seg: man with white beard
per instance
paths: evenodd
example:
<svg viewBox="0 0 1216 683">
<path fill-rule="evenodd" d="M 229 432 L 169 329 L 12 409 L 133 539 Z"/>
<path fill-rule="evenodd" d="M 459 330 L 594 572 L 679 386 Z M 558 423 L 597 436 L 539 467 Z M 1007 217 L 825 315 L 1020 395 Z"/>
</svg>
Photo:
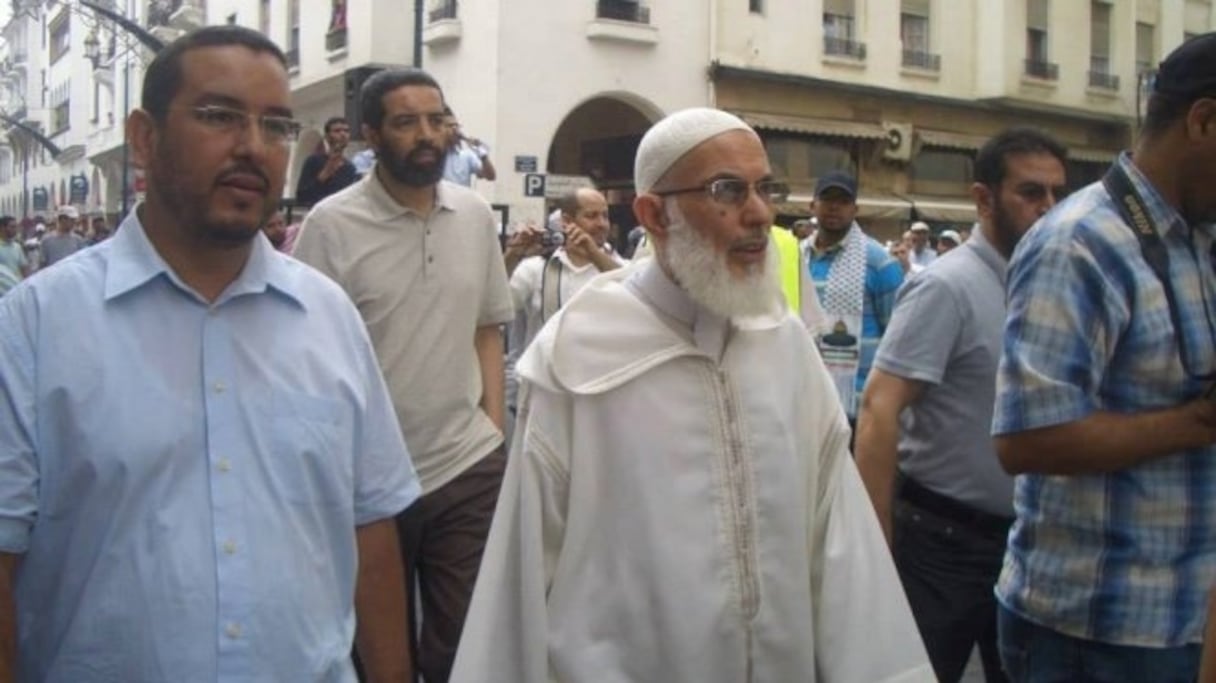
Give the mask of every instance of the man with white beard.
<svg viewBox="0 0 1216 683">
<path fill-rule="evenodd" d="M 847 448 L 849 428 L 806 327 L 782 303 L 768 237 L 774 204 L 787 190 L 773 179 L 760 138 L 735 116 L 711 109 L 690 109 L 672 115 L 652 127 L 637 148 L 635 212 L 653 239 L 654 259 L 595 279 L 554 316 L 520 360 L 521 402 L 515 442 L 452 679 L 456 683 L 635 681 L 757 682 L 934 680 L 885 543 Z"/>
</svg>

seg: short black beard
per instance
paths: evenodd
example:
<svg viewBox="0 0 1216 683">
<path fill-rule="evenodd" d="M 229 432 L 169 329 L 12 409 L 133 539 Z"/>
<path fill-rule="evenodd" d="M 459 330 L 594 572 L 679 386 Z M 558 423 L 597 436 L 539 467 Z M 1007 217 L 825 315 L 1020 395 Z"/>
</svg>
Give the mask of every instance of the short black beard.
<svg viewBox="0 0 1216 683">
<path fill-rule="evenodd" d="M 1007 259 L 1011 257 L 1016 246 L 1020 240 L 1021 235 L 1014 224 L 1012 219 L 994 191 L 993 195 L 994 205 L 993 225 L 996 244 L 992 245 Z"/>
<path fill-rule="evenodd" d="M 385 146 L 377 150 L 377 157 L 383 163 L 384 167 L 395 180 L 407 186 L 415 188 L 423 188 L 435 186 L 443 176 L 445 155 L 443 150 L 429 145 L 419 145 L 405 155 L 401 156 L 395 155 L 392 149 Z M 413 156 L 423 150 L 432 151 L 436 156 L 437 162 L 430 166 L 415 162 Z"/>
</svg>

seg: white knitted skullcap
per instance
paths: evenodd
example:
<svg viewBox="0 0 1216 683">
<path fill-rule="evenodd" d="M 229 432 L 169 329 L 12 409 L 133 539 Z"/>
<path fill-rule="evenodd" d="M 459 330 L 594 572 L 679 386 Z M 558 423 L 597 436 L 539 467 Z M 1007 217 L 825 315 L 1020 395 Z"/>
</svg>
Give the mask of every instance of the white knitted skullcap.
<svg viewBox="0 0 1216 683">
<path fill-rule="evenodd" d="M 706 108 L 690 108 L 671 114 L 652 126 L 642 139 L 637 150 L 634 175 L 636 191 L 640 193 L 649 192 L 668 170 L 674 166 L 683 156 L 702 143 L 723 133 L 733 130 L 752 130 L 745 122 L 733 115 L 716 109 Z"/>
</svg>

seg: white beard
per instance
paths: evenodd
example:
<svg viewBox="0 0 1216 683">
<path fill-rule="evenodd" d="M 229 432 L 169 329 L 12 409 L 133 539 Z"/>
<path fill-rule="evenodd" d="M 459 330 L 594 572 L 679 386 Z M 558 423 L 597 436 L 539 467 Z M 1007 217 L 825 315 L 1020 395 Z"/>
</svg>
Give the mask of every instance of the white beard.
<svg viewBox="0 0 1216 683">
<path fill-rule="evenodd" d="M 688 224 L 674 201 L 664 202 L 669 224 L 664 256 L 673 277 L 695 302 L 714 313 L 729 318 L 763 315 L 777 310 L 780 294 L 779 270 L 780 260 L 776 249 L 770 243 L 764 263 L 750 266 L 746 275 L 737 276 L 732 273 L 725 254 L 718 251 L 713 242 Z"/>
</svg>

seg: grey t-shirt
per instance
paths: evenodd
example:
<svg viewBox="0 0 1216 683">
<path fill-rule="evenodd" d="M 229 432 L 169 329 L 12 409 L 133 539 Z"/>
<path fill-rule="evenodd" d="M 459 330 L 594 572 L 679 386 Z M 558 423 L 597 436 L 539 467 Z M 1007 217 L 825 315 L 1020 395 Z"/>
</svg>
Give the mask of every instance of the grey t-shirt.
<svg viewBox="0 0 1216 683">
<path fill-rule="evenodd" d="M 88 246 L 87 240 L 73 232 L 69 232 L 65 234 L 57 232 L 45 235 L 41 241 L 42 267 L 47 267 Z"/>
<path fill-rule="evenodd" d="M 900 290 L 890 323 L 877 352 L 875 366 L 892 375 L 924 382 L 928 385 L 918 400 L 901 414 L 901 434 L 898 446 L 901 472 L 932 491 L 994 514 L 1011 517 L 1013 480 L 1000 466 L 990 434 L 997 370 L 1001 354 L 1005 317 L 1005 279 L 1007 262 L 976 229 L 967 243 L 939 258 L 933 265 L 912 276 Z"/>
</svg>

